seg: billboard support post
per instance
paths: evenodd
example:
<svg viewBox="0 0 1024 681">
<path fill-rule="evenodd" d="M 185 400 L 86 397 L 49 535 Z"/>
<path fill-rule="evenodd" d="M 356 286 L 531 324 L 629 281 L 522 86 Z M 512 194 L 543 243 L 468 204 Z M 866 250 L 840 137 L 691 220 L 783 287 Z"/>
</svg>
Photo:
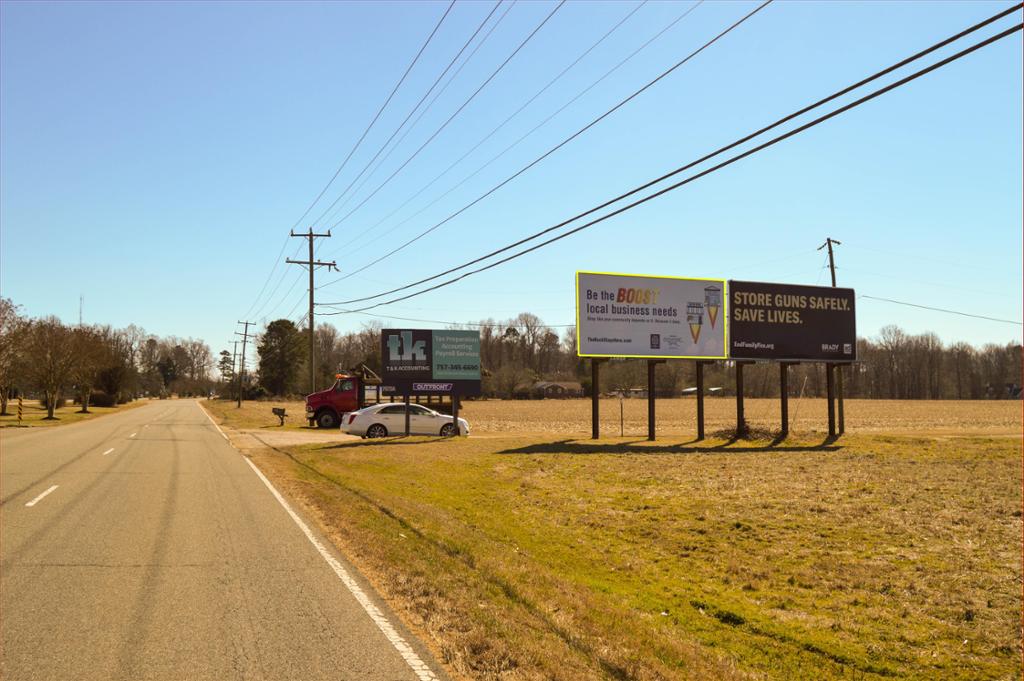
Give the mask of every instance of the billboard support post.
<svg viewBox="0 0 1024 681">
<path fill-rule="evenodd" d="M 780 437 L 785 438 L 789 433 L 788 393 L 788 369 L 793 363 L 780 362 L 779 366 L 780 370 L 780 413 L 781 422 Z"/>
<path fill-rule="evenodd" d="M 831 363 L 826 363 L 826 377 L 827 399 L 828 421 L 828 437 L 831 439 L 836 437 L 835 389 L 834 380 L 834 373 L 835 365 Z"/>
<path fill-rule="evenodd" d="M 647 360 L 648 394 L 648 441 L 654 441 L 656 430 L 655 422 L 656 414 L 655 404 L 656 396 L 656 383 L 655 379 L 656 373 L 656 365 L 664 362 L 657 360 Z"/>
<path fill-rule="evenodd" d="M 451 396 L 452 404 L 452 423 L 454 427 L 453 435 L 457 436 L 461 435 L 461 429 L 459 423 L 459 400 L 457 392 L 453 391 Z"/>
<path fill-rule="evenodd" d="M 845 433 L 844 402 L 844 371 L 845 365 L 840 364 L 836 366 L 837 372 L 837 377 L 838 399 L 837 403 L 838 419 L 838 433 L 841 435 Z"/>
<path fill-rule="evenodd" d="M 599 407 L 600 387 L 599 383 L 600 371 L 600 363 L 605 360 L 599 358 L 591 358 L 591 384 L 592 418 L 592 439 L 596 440 L 599 439 Z"/>
<path fill-rule="evenodd" d="M 410 434 L 410 395 L 407 391 L 404 395 L 404 419 L 405 435 L 407 438 Z"/>
<path fill-rule="evenodd" d="M 697 360 L 695 364 L 696 394 L 697 441 L 705 439 L 704 410 L 704 369 L 705 361 Z"/>
<path fill-rule="evenodd" d="M 736 437 L 744 437 L 747 433 L 747 427 L 744 412 L 744 397 L 743 368 L 745 364 L 751 363 L 749 362 L 736 361 L 736 410 L 737 416 Z"/>
</svg>

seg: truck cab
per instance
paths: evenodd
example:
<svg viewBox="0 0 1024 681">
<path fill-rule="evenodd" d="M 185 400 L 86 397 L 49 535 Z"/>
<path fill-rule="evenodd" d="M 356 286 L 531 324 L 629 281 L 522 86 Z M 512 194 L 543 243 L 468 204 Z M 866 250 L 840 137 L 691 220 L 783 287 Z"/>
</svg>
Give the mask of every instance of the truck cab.
<svg viewBox="0 0 1024 681">
<path fill-rule="evenodd" d="M 379 385 L 381 381 L 373 372 L 364 366 L 360 370 L 336 374 L 334 384 L 329 388 L 306 396 L 306 417 L 310 426 L 315 425 L 320 428 L 339 428 L 344 414 L 366 407 L 365 392 L 366 384 Z"/>
</svg>

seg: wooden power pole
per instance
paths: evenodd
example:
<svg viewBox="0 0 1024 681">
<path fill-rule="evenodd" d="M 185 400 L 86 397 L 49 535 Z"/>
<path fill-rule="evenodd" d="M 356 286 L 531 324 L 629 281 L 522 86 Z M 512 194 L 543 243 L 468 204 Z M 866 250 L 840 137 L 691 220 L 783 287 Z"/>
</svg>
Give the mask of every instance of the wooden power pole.
<svg viewBox="0 0 1024 681">
<path fill-rule="evenodd" d="M 838 374 L 836 386 L 837 390 L 838 406 L 838 433 L 842 435 L 845 431 L 844 408 L 844 390 L 842 365 L 838 365 Z M 825 242 L 817 250 L 821 250 L 827 248 L 831 278 L 831 283 L 833 288 L 837 287 L 834 259 L 834 254 L 833 245 L 841 245 L 840 241 L 827 237 Z M 828 378 L 831 382 L 831 373 L 833 369 L 833 365 L 827 365 Z"/>
<path fill-rule="evenodd" d="M 314 238 L 326 238 L 332 236 L 329 229 L 326 234 L 314 233 L 311 227 L 307 233 L 298 233 L 290 232 L 290 237 L 299 237 L 308 239 L 308 260 L 302 261 L 286 259 L 286 263 L 307 266 L 309 275 L 309 309 L 308 314 L 309 336 L 309 359 L 310 381 L 310 393 L 316 392 L 315 340 L 314 307 L 314 271 L 316 267 L 326 267 L 338 271 L 335 261 L 325 262 L 314 260 Z"/>
<path fill-rule="evenodd" d="M 240 333 L 236 331 L 235 334 L 242 336 L 242 351 L 241 360 L 239 365 L 238 380 L 237 408 L 241 407 L 242 400 L 243 382 L 245 367 L 245 358 L 247 341 L 250 336 L 248 329 L 254 322 L 244 321 L 238 321 L 238 324 L 244 324 L 244 332 Z"/>
</svg>

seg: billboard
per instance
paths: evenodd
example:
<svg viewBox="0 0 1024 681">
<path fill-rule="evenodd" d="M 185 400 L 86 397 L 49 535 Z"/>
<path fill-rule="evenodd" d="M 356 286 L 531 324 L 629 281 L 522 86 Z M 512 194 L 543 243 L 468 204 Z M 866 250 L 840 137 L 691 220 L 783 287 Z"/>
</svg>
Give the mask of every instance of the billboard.
<svg viewBox="0 0 1024 681">
<path fill-rule="evenodd" d="M 729 324 L 730 332 L 729 355 L 732 359 L 802 360 L 842 362 L 856 360 L 855 294 L 853 289 L 738 281 L 729 280 Z"/>
<path fill-rule="evenodd" d="M 582 272 L 576 272 L 577 304 L 577 355 L 585 357 L 614 357 L 726 359 L 727 303 L 724 280 Z"/>
<path fill-rule="evenodd" d="M 456 393 L 460 395 L 479 395 L 481 388 L 479 331 L 404 329 L 383 329 L 381 335 L 382 379 L 384 392 L 405 393 Z"/>
</svg>

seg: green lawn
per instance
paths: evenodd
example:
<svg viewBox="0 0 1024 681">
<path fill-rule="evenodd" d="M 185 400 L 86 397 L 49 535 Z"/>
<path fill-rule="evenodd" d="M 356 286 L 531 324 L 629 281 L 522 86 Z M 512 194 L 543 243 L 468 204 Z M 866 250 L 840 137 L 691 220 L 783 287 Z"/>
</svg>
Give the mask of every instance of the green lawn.
<svg viewBox="0 0 1024 681">
<path fill-rule="evenodd" d="M 474 678 L 581 679 L 834 678 L 1017 679 L 1021 672 L 1021 447 L 1018 437 L 953 438 L 854 436 L 824 448 L 819 440 L 770 447 L 763 441 L 701 447 L 629 440 L 589 441 L 548 436 L 494 434 L 452 441 L 422 438 L 315 445 L 256 453 L 255 460 L 310 511 L 453 670 Z"/>
</svg>

